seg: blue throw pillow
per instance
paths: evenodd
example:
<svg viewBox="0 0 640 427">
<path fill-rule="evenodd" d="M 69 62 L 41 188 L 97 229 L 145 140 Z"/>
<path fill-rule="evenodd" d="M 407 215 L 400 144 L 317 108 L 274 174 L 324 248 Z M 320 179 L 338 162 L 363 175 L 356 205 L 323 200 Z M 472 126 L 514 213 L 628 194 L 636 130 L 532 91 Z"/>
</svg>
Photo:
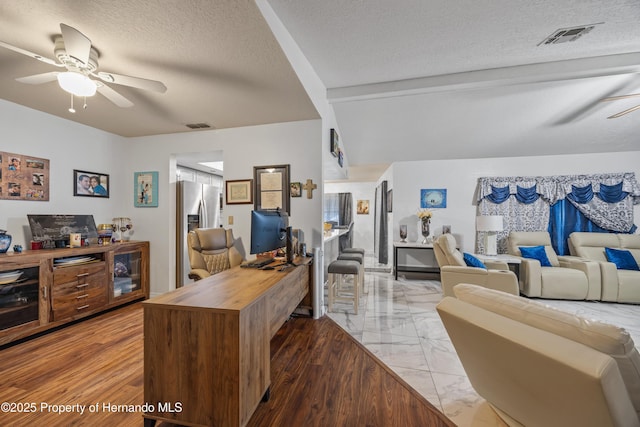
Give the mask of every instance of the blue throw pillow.
<svg viewBox="0 0 640 427">
<path fill-rule="evenodd" d="M 544 246 L 536 246 L 532 247 L 519 247 L 522 257 L 526 258 L 535 259 L 540 262 L 541 266 L 548 267 L 552 266 L 549 260 L 545 250 Z"/>
<path fill-rule="evenodd" d="M 463 253 L 463 258 L 467 266 L 487 269 L 487 268 L 484 263 L 482 263 L 479 259 L 472 255 L 468 253 Z"/>
<path fill-rule="evenodd" d="M 622 250 L 605 247 L 605 252 L 607 260 L 615 264 L 617 269 L 622 270 L 640 270 L 639 266 L 630 251 L 626 250 Z"/>
</svg>

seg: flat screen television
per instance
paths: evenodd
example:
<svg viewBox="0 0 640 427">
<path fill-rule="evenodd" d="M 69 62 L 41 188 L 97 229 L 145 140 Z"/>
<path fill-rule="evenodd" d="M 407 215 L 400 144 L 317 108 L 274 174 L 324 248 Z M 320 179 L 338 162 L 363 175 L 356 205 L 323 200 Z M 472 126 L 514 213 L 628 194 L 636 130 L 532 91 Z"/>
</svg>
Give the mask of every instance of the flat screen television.
<svg viewBox="0 0 640 427">
<path fill-rule="evenodd" d="M 278 210 L 253 210 L 251 217 L 251 246 L 250 253 L 255 254 L 275 250 L 286 247 L 290 231 L 287 214 Z"/>
</svg>

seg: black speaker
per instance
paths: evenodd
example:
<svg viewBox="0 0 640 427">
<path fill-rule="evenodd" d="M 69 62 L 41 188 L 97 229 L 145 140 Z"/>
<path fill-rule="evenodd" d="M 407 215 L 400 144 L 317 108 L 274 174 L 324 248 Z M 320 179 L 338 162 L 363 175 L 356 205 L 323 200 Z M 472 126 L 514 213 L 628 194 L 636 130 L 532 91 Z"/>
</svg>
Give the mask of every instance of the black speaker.
<svg viewBox="0 0 640 427">
<path fill-rule="evenodd" d="M 286 261 L 289 265 L 293 263 L 294 255 L 293 240 L 293 236 L 292 227 L 288 226 L 286 230 Z"/>
</svg>

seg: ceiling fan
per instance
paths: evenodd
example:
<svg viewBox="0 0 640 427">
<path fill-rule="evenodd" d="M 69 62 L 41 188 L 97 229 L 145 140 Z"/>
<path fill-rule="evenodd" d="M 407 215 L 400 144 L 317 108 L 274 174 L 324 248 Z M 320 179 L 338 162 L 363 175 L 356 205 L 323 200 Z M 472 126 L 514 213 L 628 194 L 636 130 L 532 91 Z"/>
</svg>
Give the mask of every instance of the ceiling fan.
<svg viewBox="0 0 640 427">
<path fill-rule="evenodd" d="M 66 71 L 55 71 L 18 78 L 17 81 L 28 84 L 41 84 L 57 80 L 61 88 L 71 94 L 71 107 L 69 111 L 74 112 L 73 103 L 73 96 L 85 97 L 84 107 L 86 108 L 86 97 L 93 96 L 97 92 L 119 107 L 126 108 L 133 106 L 132 102 L 104 83 L 110 83 L 163 93 L 167 90 L 166 86 L 158 81 L 98 71 L 98 61 L 99 55 L 96 49 L 92 47 L 90 39 L 73 27 L 60 23 L 61 34 L 55 38 L 54 53 L 57 61 L 0 41 L 0 46 L 28 56 L 53 66 L 66 69 Z"/>
<path fill-rule="evenodd" d="M 635 94 L 630 94 L 617 96 L 613 96 L 601 99 L 600 102 L 605 102 L 631 98 L 636 97 L 640 97 L 640 93 L 633 93 Z M 628 109 L 615 114 L 611 116 L 607 117 L 608 119 L 617 118 L 637 110 L 640 110 L 640 104 L 635 106 Z"/>
</svg>

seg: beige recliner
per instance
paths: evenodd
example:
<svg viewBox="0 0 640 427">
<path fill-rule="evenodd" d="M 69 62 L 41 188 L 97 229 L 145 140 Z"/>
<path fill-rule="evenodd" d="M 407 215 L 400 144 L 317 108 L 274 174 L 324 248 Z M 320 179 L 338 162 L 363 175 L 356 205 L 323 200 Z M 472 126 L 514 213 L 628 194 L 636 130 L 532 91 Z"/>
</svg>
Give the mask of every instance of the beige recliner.
<svg viewBox="0 0 640 427">
<path fill-rule="evenodd" d="M 510 254 L 521 258 L 519 279 L 520 283 L 520 291 L 524 296 L 554 299 L 583 300 L 599 300 L 601 295 L 601 285 L 600 270 L 597 263 L 571 256 L 558 256 L 552 246 L 549 232 L 509 232 L 507 249 Z M 539 259 L 523 258 L 519 247 L 543 246 L 551 266 L 541 266 Z"/>
<path fill-rule="evenodd" d="M 434 252 L 440 268 L 440 274 L 442 287 L 444 296 L 453 296 L 453 287 L 460 283 L 470 283 L 498 290 L 516 295 L 519 295 L 518 281 L 517 276 L 513 272 L 509 270 L 507 264 L 503 262 L 483 262 L 487 267 L 487 269 L 467 266 L 465 262 L 462 254 L 458 251 L 455 239 L 452 235 L 447 233 L 440 236 L 434 243 Z"/>
<path fill-rule="evenodd" d="M 222 271 L 241 264 L 243 260 L 243 256 L 235 246 L 235 240 L 231 229 L 217 228 L 199 228 L 188 233 L 187 237 L 188 251 L 191 269 L 188 275 L 188 277 L 194 280 L 199 280 Z"/>
<path fill-rule="evenodd" d="M 597 262 L 600 267 L 602 285 L 601 300 L 613 302 L 640 303 L 640 271 L 617 269 L 615 263 L 609 262 L 605 254 L 605 248 L 609 248 L 629 251 L 637 262 L 640 261 L 640 235 L 635 234 L 588 232 L 575 232 L 570 234 L 568 241 L 572 255 L 577 256 Z"/>
<path fill-rule="evenodd" d="M 509 426 L 558 426 L 603 427 L 607 426 L 634 427 L 640 426 L 640 356 L 630 335 L 623 329 L 553 309 L 539 302 L 477 286 L 461 284 L 454 288 L 456 298 L 446 296 L 437 306 L 437 310 L 472 386 Z"/>
</svg>

